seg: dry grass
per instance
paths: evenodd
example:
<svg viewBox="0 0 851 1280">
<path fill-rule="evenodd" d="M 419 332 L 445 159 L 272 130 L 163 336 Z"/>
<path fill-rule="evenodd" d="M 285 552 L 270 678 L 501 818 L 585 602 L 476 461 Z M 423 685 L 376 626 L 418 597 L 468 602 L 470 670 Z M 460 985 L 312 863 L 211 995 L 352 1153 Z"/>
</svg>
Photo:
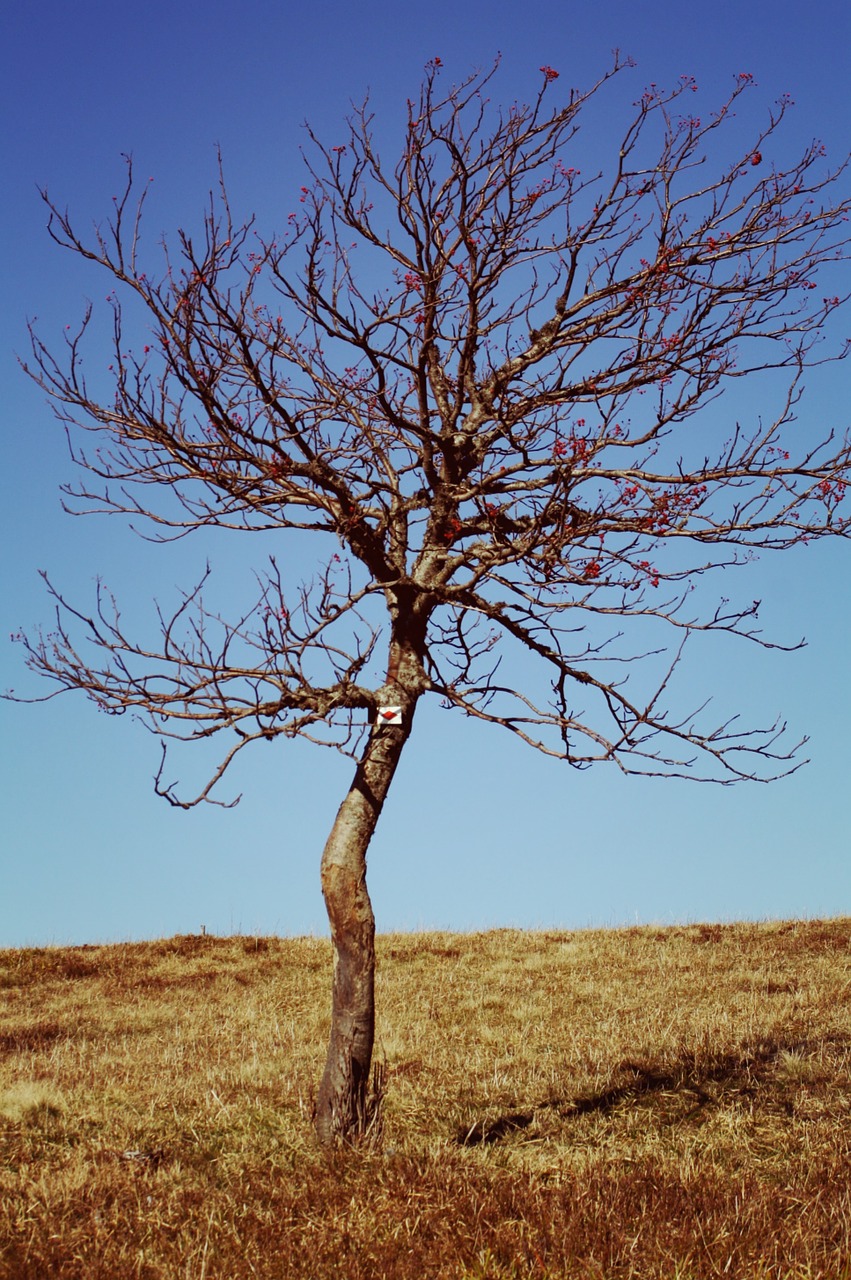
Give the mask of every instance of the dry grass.
<svg viewBox="0 0 851 1280">
<path fill-rule="evenodd" d="M 327 1161 L 314 1146 L 307 1111 L 324 1056 L 331 957 L 325 940 L 182 938 L 147 944 L 0 952 L 0 1278 L 67 1280 L 314 1278 L 318 1280 L 507 1280 L 511 1277 L 576 1280 L 701 1280 L 718 1277 L 851 1280 L 851 919 L 819 922 L 558 933 L 497 932 L 387 936 L 379 939 L 379 1047 L 388 1065 L 383 1148 Z"/>
</svg>

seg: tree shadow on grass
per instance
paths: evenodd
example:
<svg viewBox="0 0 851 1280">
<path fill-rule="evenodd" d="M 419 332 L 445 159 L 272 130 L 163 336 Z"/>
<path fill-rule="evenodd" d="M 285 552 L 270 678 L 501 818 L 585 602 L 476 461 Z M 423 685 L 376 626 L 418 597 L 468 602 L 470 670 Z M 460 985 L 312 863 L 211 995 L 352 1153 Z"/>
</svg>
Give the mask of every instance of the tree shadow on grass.
<svg viewBox="0 0 851 1280">
<path fill-rule="evenodd" d="M 662 1095 L 687 1097 L 693 1102 L 687 1113 L 691 1117 L 705 1108 L 731 1099 L 752 1096 L 771 1079 L 776 1064 L 783 1054 L 811 1054 L 827 1043 L 847 1043 L 841 1037 L 829 1037 L 813 1041 L 797 1040 L 786 1042 L 774 1041 L 753 1047 L 743 1047 L 739 1052 L 715 1055 L 698 1061 L 695 1054 L 684 1053 L 679 1062 L 664 1067 L 625 1059 L 617 1070 L 628 1077 L 625 1082 L 598 1093 L 570 1098 L 551 1098 L 534 1105 L 530 1109 L 513 1111 L 460 1126 L 456 1131 L 454 1142 L 467 1147 L 492 1145 L 511 1135 L 529 1128 L 542 1113 L 551 1112 L 565 1120 L 589 1114 L 608 1114 L 623 1105 Z"/>
</svg>

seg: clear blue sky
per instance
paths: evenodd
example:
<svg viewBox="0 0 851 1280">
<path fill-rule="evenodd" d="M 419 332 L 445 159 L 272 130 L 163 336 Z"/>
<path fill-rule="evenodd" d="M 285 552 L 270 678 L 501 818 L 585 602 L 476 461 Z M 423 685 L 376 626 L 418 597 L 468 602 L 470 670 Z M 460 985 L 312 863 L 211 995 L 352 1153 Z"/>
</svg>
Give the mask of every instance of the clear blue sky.
<svg viewBox="0 0 851 1280">
<path fill-rule="evenodd" d="M 12 352 L 25 349 L 25 317 L 36 314 L 47 338 L 78 318 L 86 296 L 102 306 L 105 282 L 51 244 L 35 185 L 44 185 L 84 223 L 106 215 L 121 179 L 122 150 L 155 180 L 148 221 L 149 242 L 200 214 L 220 143 L 237 211 L 258 213 L 264 226 L 285 217 L 301 177 L 298 152 L 305 117 L 332 143 L 349 103 L 370 88 L 380 127 L 392 132 L 427 60 L 439 54 L 453 79 L 504 54 L 494 94 L 507 101 L 534 94 L 545 62 L 581 86 L 606 66 L 616 45 L 638 62 L 622 104 L 638 96 L 644 84 L 695 74 L 703 111 L 717 107 L 740 70 L 753 73 L 759 86 L 743 107 L 757 123 L 783 91 L 797 100 L 782 143 L 792 151 L 818 135 L 834 161 L 851 148 L 851 12 L 845 0 L 718 0 L 712 5 L 531 0 L 434 0 L 429 4 L 174 0 L 143 5 L 8 1 L 2 22 L 2 309 L 0 325 L 3 431 L 3 569 L 0 685 L 38 694 L 9 633 L 51 618 L 36 570 L 45 567 L 74 600 L 89 602 L 94 575 L 102 574 L 132 615 L 143 618 L 155 594 L 192 581 L 208 552 L 224 586 L 248 572 L 251 548 L 225 538 L 153 550 L 110 519 L 73 520 L 60 511 L 58 485 L 73 476 L 63 440 L 40 393 L 17 370 Z M 723 587 L 741 599 L 764 598 L 761 621 L 780 640 L 809 640 L 798 654 L 766 653 L 725 637 L 699 651 L 682 678 L 683 704 L 709 691 L 721 708 L 762 724 L 782 711 L 798 734 L 809 733 L 811 765 L 785 782 L 724 788 L 622 778 L 611 766 L 579 775 L 493 730 L 423 705 L 372 846 L 369 878 L 379 929 L 532 927 L 851 914 L 848 631 L 851 546 L 824 545 L 760 562 Z M 318 872 L 322 843 L 350 778 L 351 762 L 308 745 L 278 743 L 245 754 L 236 781 L 245 798 L 236 809 L 173 810 L 151 791 L 158 745 L 140 726 L 99 716 L 83 697 L 66 696 L 33 708 L 2 703 L 0 946 L 146 938 L 191 931 L 321 933 L 326 929 Z M 802 414 L 817 429 L 849 425 L 848 371 L 844 366 L 811 376 Z M 187 747 L 171 772 L 190 781 L 201 766 Z"/>
</svg>

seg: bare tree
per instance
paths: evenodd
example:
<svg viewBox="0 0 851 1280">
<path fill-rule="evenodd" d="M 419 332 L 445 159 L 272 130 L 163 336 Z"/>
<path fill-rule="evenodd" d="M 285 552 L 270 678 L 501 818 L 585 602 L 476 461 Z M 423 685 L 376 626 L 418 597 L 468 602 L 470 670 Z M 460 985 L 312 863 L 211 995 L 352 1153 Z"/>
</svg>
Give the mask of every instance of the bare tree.
<svg viewBox="0 0 851 1280">
<path fill-rule="evenodd" d="M 442 93 L 437 58 L 408 110 L 401 158 L 390 168 L 379 158 L 368 101 L 350 117 L 341 146 L 312 139 L 300 204 L 277 239 L 233 220 L 223 182 L 212 197 L 199 237 L 181 231 L 157 278 L 142 270 L 139 245 L 142 204 L 131 169 L 110 221 L 86 240 L 45 192 L 53 240 L 109 273 L 114 336 L 109 399 L 90 392 L 80 361 L 90 313 L 55 354 L 33 332 L 31 373 L 49 394 L 86 481 L 65 489 L 70 510 L 116 512 L 147 520 L 164 540 L 206 527 L 290 532 L 295 552 L 314 545 L 313 577 L 299 585 L 271 558 L 250 611 L 230 621 L 205 608 L 200 582 L 170 615 L 158 611 L 158 640 L 150 646 L 128 636 L 112 597 L 101 591 L 90 617 L 55 590 L 56 630 L 24 641 L 31 668 L 112 713 L 136 712 L 164 742 L 156 790 L 184 808 L 210 798 L 234 756 L 252 741 L 300 735 L 350 754 L 358 763 L 322 855 L 321 874 L 335 954 L 330 1045 L 314 1114 L 320 1141 L 353 1140 L 370 1124 L 374 1004 L 374 919 L 366 884 L 366 852 L 423 694 L 501 728 L 578 768 L 609 760 L 625 771 L 726 781 L 780 776 L 800 763 L 778 723 L 763 729 L 707 720 L 704 707 L 669 711 L 670 677 L 694 632 L 732 632 L 764 646 L 753 603 L 740 608 L 691 591 L 697 576 L 811 539 L 850 533 L 841 505 L 851 468 L 850 441 L 796 423 L 805 369 L 846 354 L 821 348 L 822 327 L 839 305 L 835 266 L 849 257 L 848 198 L 838 200 L 818 142 L 787 167 L 767 154 L 789 105 L 781 99 L 744 147 L 726 127 L 752 78 L 740 75 L 722 108 L 703 122 L 692 115 L 694 82 L 643 92 L 608 164 L 591 174 L 573 167 L 583 109 L 625 65 L 618 61 L 588 92 L 562 92 L 548 66 L 533 104 L 498 111 L 485 96 L 496 67 Z M 167 740 L 201 741 L 221 732 L 231 742 L 200 795 L 180 798 L 163 774 Z M 733 381 L 766 370 L 783 393 L 769 415 L 726 426 L 718 398 Z M 544 692 L 501 677 L 500 658 L 514 650 L 537 656 Z M 146 318 L 145 346 L 134 353 L 128 331 L 134 304 Z M 660 667 L 660 628 L 674 639 Z M 99 447 L 84 451 L 82 431 L 93 432 Z"/>
</svg>

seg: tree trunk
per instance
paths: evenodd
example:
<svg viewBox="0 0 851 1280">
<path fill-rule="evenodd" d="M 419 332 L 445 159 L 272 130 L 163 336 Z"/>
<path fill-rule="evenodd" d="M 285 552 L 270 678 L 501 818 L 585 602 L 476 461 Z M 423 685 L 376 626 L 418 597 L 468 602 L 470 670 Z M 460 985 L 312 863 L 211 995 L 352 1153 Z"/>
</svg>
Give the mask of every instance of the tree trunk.
<svg viewBox="0 0 851 1280">
<path fill-rule="evenodd" d="M 364 755 L 358 764 L 353 783 L 339 810 L 323 852 L 321 867 L 322 888 L 331 928 L 334 956 L 331 1033 L 326 1063 L 317 1098 L 314 1123 L 320 1142 L 328 1147 L 338 1140 L 355 1142 L 368 1128 L 369 1077 L 374 1035 L 375 922 L 366 882 L 366 852 L 408 735 L 415 698 L 404 708 L 402 726 L 374 723 Z"/>
</svg>

